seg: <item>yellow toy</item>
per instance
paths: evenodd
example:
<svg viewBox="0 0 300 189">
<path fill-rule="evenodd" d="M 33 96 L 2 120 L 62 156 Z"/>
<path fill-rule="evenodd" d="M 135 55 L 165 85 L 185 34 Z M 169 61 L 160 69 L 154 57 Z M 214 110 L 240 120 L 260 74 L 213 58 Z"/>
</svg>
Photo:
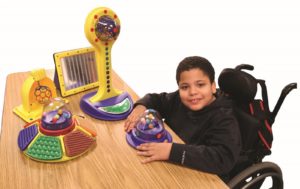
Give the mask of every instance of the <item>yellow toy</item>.
<svg viewBox="0 0 300 189">
<path fill-rule="evenodd" d="M 44 69 L 37 69 L 39 70 L 35 70 L 31 71 L 30 75 L 25 81 L 22 86 L 21 94 L 22 98 L 22 104 L 14 108 L 13 111 L 15 113 L 27 122 L 31 122 L 34 120 L 39 119 L 42 115 L 44 105 L 49 102 L 50 99 L 53 98 L 57 97 L 56 90 L 55 86 L 52 80 L 47 77 Z"/>
<path fill-rule="evenodd" d="M 95 58 L 97 66 L 97 70 L 99 82 L 99 87 L 97 92 L 93 92 L 85 95 L 81 100 L 80 105 L 82 110 L 86 113 L 98 119 L 111 120 L 118 120 L 126 118 L 131 111 L 133 102 L 131 98 L 127 92 L 123 92 L 113 87 L 112 79 L 111 75 L 112 71 L 111 58 L 111 49 L 120 32 L 120 21 L 118 17 L 111 9 L 105 7 L 101 7 L 95 9 L 91 11 L 86 20 L 85 25 L 85 33 L 88 40 L 94 47 L 95 53 Z"/>
</svg>

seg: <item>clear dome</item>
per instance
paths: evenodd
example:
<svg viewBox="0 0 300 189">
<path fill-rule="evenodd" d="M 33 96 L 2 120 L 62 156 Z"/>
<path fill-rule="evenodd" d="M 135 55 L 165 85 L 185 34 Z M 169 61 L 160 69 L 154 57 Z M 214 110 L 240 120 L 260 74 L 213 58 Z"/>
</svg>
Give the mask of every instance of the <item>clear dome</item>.
<svg viewBox="0 0 300 189">
<path fill-rule="evenodd" d="M 151 130 L 155 130 L 159 129 L 159 130 L 163 129 L 163 122 L 159 113 L 156 111 L 152 109 L 147 109 L 140 118 L 137 124 L 137 130 L 144 130 L 142 131 Z"/>
<path fill-rule="evenodd" d="M 72 115 L 70 111 L 66 109 L 65 105 L 66 105 L 65 101 L 61 98 L 57 97 L 59 98 L 54 98 L 50 100 L 50 102 L 46 105 L 45 105 L 41 121 L 42 122 L 42 126 L 44 129 L 53 130 L 60 130 L 68 127 L 73 124 L 72 119 Z"/>
<path fill-rule="evenodd" d="M 132 129 L 132 132 L 127 133 L 126 137 L 127 141 L 131 146 L 135 148 L 139 145 L 143 143 L 154 142 L 172 142 L 172 138 L 168 131 L 166 130 L 165 129 L 164 124 L 159 113 L 156 111 L 152 109 L 147 109 L 142 115 L 139 119 L 135 128 Z"/>
<path fill-rule="evenodd" d="M 56 98 L 54 98 L 50 99 L 49 103 L 44 106 L 44 111 L 42 112 L 46 113 L 52 111 L 56 111 L 54 110 L 59 111 L 57 110 L 62 109 L 64 108 L 66 103 L 65 102 L 62 98 L 58 97 Z"/>
</svg>

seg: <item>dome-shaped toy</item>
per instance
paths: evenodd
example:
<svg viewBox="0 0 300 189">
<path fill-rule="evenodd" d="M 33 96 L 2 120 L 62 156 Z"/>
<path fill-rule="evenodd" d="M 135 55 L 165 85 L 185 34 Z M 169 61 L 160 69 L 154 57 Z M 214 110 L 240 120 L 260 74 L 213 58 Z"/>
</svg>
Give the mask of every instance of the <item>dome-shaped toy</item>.
<svg viewBox="0 0 300 189">
<path fill-rule="evenodd" d="M 129 145 L 135 148 L 141 144 L 143 143 L 156 142 L 172 142 L 172 138 L 170 134 L 167 130 L 165 130 L 163 122 L 158 112 L 152 109 L 147 109 L 139 119 L 135 128 L 133 128 L 128 134 L 127 132 L 126 138 Z"/>
<path fill-rule="evenodd" d="M 24 126 L 24 129 L 21 130 L 18 137 L 18 145 L 25 155 L 34 160 L 48 162 L 59 162 L 73 159 L 87 152 L 96 142 L 96 133 L 80 125 L 77 119 L 73 116 L 71 112 L 65 108 L 64 100 L 59 98 L 51 99 L 51 102 L 45 106 L 41 119 L 39 119 Z"/>
</svg>

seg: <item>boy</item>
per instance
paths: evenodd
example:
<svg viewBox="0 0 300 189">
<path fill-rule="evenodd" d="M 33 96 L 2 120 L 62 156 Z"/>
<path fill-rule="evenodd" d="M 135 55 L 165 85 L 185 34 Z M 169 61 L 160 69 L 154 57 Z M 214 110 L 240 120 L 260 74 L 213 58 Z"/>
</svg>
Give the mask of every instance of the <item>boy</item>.
<svg viewBox="0 0 300 189">
<path fill-rule="evenodd" d="M 171 93 L 148 94 L 136 102 L 134 109 L 125 122 L 125 131 L 129 133 L 135 125 L 141 114 L 147 109 L 154 109 L 158 111 L 170 127 L 186 144 L 170 143 L 145 143 L 137 147 L 138 153 L 136 154 L 147 157 L 141 162 L 146 163 L 158 160 L 167 160 L 192 168 L 211 173 L 218 174 L 224 181 L 235 164 L 241 149 L 241 141 L 238 123 L 233 113 L 231 101 L 221 96 L 216 96 L 216 84 L 214 80 L 214 69 L 208 60 L 201 57 L 196 56 L 184 58 L 179 64 L 176 73 L 176 78 L 179 90 Z"/>
</svg>

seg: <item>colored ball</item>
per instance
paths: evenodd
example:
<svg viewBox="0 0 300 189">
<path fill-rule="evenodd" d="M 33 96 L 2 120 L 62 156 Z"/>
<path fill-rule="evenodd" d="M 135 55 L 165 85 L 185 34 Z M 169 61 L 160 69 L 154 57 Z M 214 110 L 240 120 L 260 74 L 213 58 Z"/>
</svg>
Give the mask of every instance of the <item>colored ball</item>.
<svg viewBox="0 0 300 189">
<path fill-rule="evenodd" d="M 118 37 L 120 30 L 120 25 L 116 24 L 118 23 L 110 17 L 108 16 L 101 16 L 96 24 L 95 29 L 96 36 L 102 41 L 106 42 L 107 41 L 116 40 L 117 36 Z"/>
</svg>

